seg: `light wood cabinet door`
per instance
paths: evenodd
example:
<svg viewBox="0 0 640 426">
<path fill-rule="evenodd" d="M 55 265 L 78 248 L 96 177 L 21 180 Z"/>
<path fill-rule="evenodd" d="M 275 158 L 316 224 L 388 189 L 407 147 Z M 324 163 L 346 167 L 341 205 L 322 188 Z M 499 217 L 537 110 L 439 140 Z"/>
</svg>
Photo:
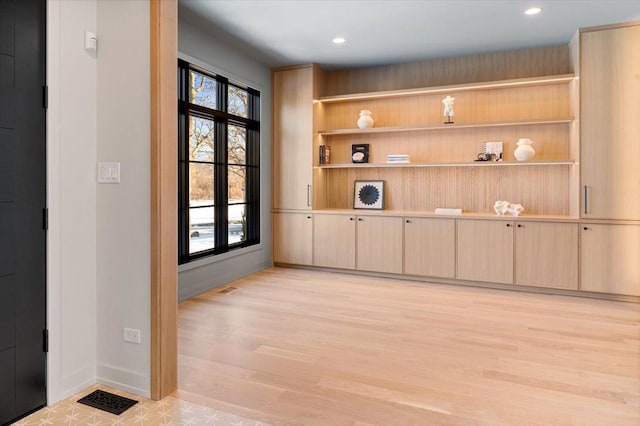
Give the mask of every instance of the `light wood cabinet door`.
<svg viewBox="0 0 640 426">
<path fill-rule="evenodd" d="M 640 225 L 613 225 L 584 223 L 580 227 L 580 290 L 585 291 L 640 296 Z"/>
<path fill-rule="evenodd" d="M 312 250 L 313 218 L 311 214 L 307 213 L 273 213 L 273 254 L 274 262 L 303 265 L 312 265 Z"/>
<path fill-rule="evenodd" d="M 404 274 L 448 278 L 455 278 L 455 219 L 423 218 L 404 218 Z"/>
<path fill-rule="evenodd" d="M 355 269 L 356 249 L 356 226 L 355 215 L 314 214 L 313 264 L 316 266 L 350 269 Z"/>
<path fill-rule="evenodd" d="M 457 279 L 513 284 L 513 251 L 514 235 L 513 231 L 514 225 L 512 221 L 478 220 L 457 220 Z"/>
<path fill-rule="evenodd" d="M 640 67 L 640 25 L 581 33 L 580 104 L 580 136 L 582 196 L 581 216 L 587 218 L 640 220 L 640 151 L 640 80 L 638 74 Z"/>
<path fill-rule="evenodd" d="M 273 169 L 273 209 L 311 209 L 312 200 L 313 130 L 313 67 L 298 68 L 274 71 L 272 80 L 273 104 L 273 157 L 272 161 Z"/>
<path fill-rule="evenodd" d="M 578 290 L 578 224 L 571 223 L 530 222 L 516 222 L 515 233 L 515 283 L 520 285 Z"/>
<path fill-rule="evenodd" d="M 357 222 L 356 269 L 366 271 L 385 272 L 402 274 L 403 258 L 403 237 L 402 218 L 396 217 L 364 216 L 357 216 Z"/>
</svg>

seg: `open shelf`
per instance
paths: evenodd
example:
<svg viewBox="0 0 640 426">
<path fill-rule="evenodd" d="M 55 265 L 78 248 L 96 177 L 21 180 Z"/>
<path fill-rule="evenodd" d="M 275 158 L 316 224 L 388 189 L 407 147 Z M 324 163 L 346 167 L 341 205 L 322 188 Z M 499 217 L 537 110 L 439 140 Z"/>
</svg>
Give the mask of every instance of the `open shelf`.
<svg viewBox="0 0 640 426">
<path fill-rule="evenodd" d="M 539 77 L 483 82 L 467 84 L 453 85 L 421 88 L 385 91 L 373 92 L 321 97 L 317 100 L 322 103 L 329 103 L 391 98 L 442 93 L 444 92 L 451 93 L 463 91 L 467 91 L 508 88 L 521 87 L 528 87 L 568 83 L 575 78 L 574 74 L 564 74 Z"/>
<path fill-rule="evenodd" d="M 405 132 L 427 131 L 482 128 L 501 127 L 531 125 L 544 125 L 569 124 L 574 121 L 574 117 L 565 117 L 554 119 L 542 119 L 522 120 L 493 122 L 473 123 L 460 123 L 410 126 L 378 127 L 363 129 L 354 128 L 346 129 L 327 130 L 319 131 L 318 134 L 322 136 L 333 136 L 344 135 L 367 134 Z"/>
<path fill-rule="evenodd" d="M 527 162 L 507 161 L 488 161 L 466 162 L 438 163 L 408 163 L 400 164 L 378 163 L 354 163 L 332 164 L 326 164 L 315 166 L 316 168 L 327 169 L 362 168 L 380 168 L 433 167 L 500 167 L 545 166 L 573 165 L 578 163 L 571 160 L 536 160 Z"/>
</svg>

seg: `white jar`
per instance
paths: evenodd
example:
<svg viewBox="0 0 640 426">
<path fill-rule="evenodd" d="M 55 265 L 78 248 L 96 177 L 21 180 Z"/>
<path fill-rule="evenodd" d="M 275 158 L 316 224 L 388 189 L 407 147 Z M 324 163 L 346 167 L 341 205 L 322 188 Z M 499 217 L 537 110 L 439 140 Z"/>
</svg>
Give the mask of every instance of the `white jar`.
<svg viewBox="0 0 640 426">
<path fill-rule="evenodd" d="M 371 116 L 371 111 L 367 110 L 361 110 L 360 114 L 360 118 L 358 119 L 357 124 L 360 129 L 372 128 L 374 125 L 374 121 L 372 117 Z"/>
<path fill-rule="evenodd" d="M 533 159 L 535 155 L 535 149 L 531 146 L 533 142 L 529 139 L 525 138 L 520 138 L 517 143 L 517 147 L 514 152 L 514 156 L 517 160 L 522 162 L 527 161 Z"/>
</svg>

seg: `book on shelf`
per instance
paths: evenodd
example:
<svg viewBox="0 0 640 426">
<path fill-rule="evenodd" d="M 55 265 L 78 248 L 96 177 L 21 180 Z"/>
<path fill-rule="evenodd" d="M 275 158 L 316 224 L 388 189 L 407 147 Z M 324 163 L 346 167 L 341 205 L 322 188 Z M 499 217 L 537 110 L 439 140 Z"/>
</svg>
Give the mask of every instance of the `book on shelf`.
<svg viewBox="0 0 640 426">
<path fill-rule="evenodd" d="M 410 163 L 409 156 L 406 154 L 389 154 L 391 155 L 387 155 L 387 163 L 394 164 L 406 164 Z"/>
<path fill-rule="evenodd" d="M 319 150 L 319 164 L 323 165 L 324 164 L 330 164 L 330 146 L 326 145 L 320 145 Z"/>
</svg>

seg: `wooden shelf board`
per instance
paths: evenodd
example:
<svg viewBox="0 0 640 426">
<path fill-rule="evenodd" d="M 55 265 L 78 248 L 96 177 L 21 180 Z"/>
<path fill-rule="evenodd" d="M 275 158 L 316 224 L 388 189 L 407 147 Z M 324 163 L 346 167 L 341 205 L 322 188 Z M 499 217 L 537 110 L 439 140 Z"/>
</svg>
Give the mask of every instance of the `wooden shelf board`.
<svg viewBox="0 0 640 426">
<path fill-rule="evenodd" d="M 540 86 L 567 83 L 574 79 L 574 74 L 562 74 L 549 76 L 506 80 L 482 82 L 476 83 L 409 89 L 386 91 L 359 93 L 321 97 L 317 100 L 323 103 L 344 102 L 375 99 L 379 99 L 433 94 L 446 92 L 451 93 L 463 91 L 469 91 L 506 88 Z"/>
<path fill-rule="evenodd" d="M 518 126 L 527 125 L 542 125 L 569 124 L 574 121 L 574 117 L 565 117 L 554 119 L 541 119 L 523 120 L 475 123 L 459 123 L 411 126 L 377 127 L 366 129 L 359 129 L 355 128 L 347 129 L 323 130 L 318 132 L 319 135 L 324 136 L 351 135 L 358 134 L 392 133 L 397 132 L 431 131 L 440 130 L 464 129 L 497 127 Z"/>
<path fill-rule="evenodd" d="M 328 169 L 357 168 L 389 168 L 418 167 L 497 167 L 520 166 L 546 166 L 573 165 L 578 163 L 571 160 L 536 160 L 527 162 L 507 161 L 489 161 L 467 162 L 439 163 L 413 163 L 399 164 L 377 163 L 353 163 L 331 164 L 315 166 L 315 168 Z"/>
</svg>

